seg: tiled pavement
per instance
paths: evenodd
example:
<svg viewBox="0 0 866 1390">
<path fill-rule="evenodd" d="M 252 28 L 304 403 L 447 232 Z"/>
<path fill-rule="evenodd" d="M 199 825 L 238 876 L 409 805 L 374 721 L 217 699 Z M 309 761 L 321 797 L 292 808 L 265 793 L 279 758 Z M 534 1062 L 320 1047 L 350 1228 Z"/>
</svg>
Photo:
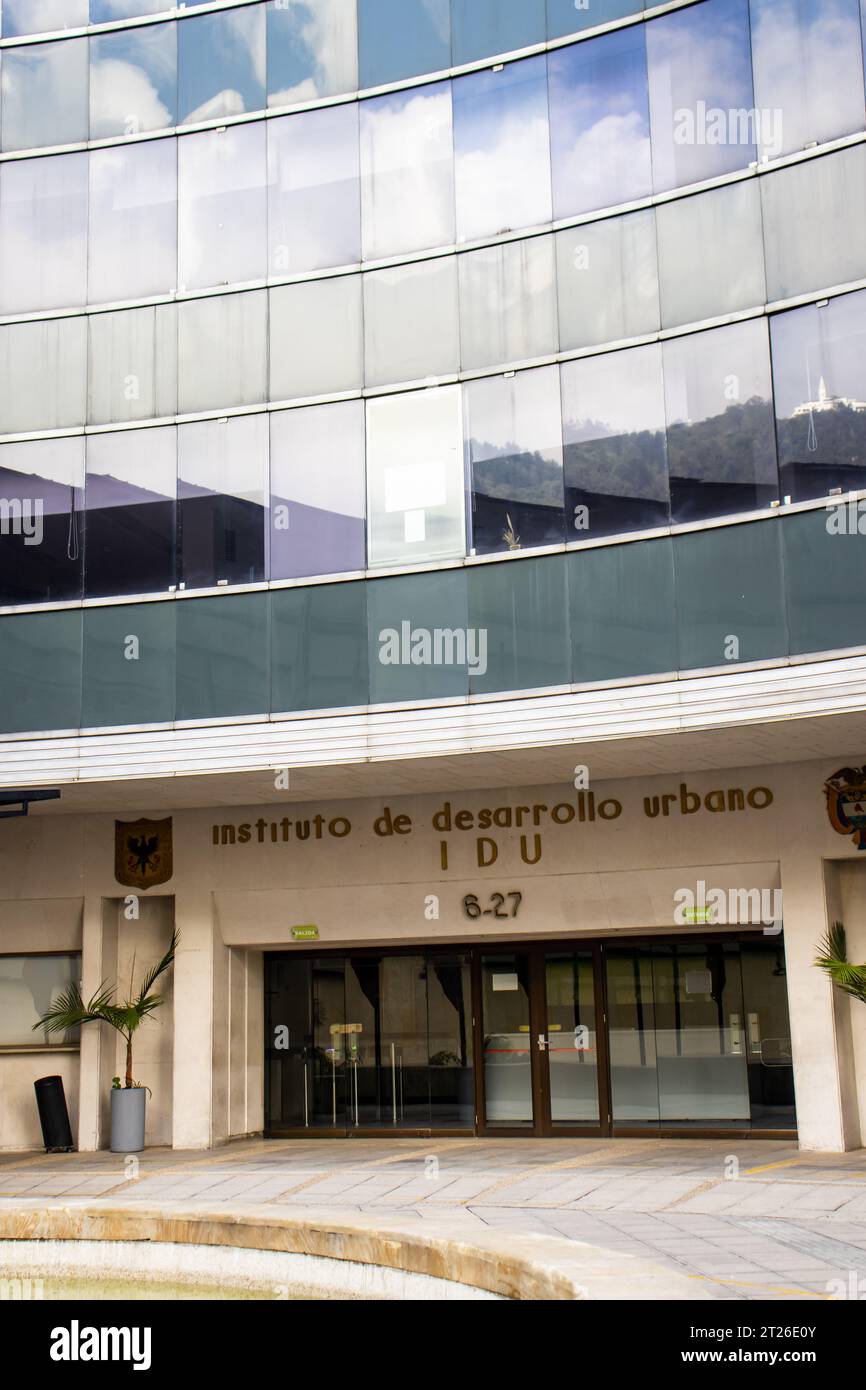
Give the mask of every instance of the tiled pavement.
<svg viewBox="0 0 866 1390">
<path fill-rule="evenodd" d="M 845 1154 L 814 1154 L 776 1142 L 630 1139 L 494 1140 L 385 1138 L 378 1140 L 240 1141 L 202 1154 L 151 1148 L 135 1159 L 109 1154 L 0 1154 L 0 1205 L 41 1198 L 101 1204 L 206 1202 L 232 1205 L 272 1203 L 280 1210 L 315 1212 L 317 1216 L 360 1211 L 420 1221 L 446 1215 L 471 1230 L 481 1225 L 552 1234 L 634 1254 L 691 1275 L 718 1299 L 827 1299 L 834 1296 L 866 1298 L 866 1150 Z"/>
</svg>

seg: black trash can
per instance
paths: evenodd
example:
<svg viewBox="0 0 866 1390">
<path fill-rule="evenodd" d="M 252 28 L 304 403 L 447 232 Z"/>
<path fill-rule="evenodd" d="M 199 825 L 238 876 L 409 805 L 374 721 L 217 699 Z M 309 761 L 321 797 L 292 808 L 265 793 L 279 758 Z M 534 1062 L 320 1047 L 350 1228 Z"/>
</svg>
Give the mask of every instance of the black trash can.
<svg viewBox="0 0 866 1390">
<path fill-rule="evenodd" d="M 62 1077 L 58 1076 L 48 1076 L 35 1081 L 34 1085 L 44 1143 L 47 1152 L 70 1151 L 74 1148 Z"/>
</svg>

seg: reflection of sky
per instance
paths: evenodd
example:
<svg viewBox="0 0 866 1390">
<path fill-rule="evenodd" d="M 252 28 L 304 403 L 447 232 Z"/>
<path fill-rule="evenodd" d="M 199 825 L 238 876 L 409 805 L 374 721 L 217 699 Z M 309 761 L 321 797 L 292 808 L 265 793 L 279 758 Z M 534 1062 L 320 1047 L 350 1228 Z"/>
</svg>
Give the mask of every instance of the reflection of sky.
<svg viewBox="0 0 866 1390">
<path fill-rule="evenodd" d="M 14 37 L 86 25 L 88 21 L 88 0 L 2 0 L 2 37 Z"/>
<path fill-rule="evenodd" d="M 352 401 L 333 405 L 274 412 L 271 418 L 270 488 L 272 505 L 281 499 L 320 510 L 363 519 L 365 515 L 364 436 L 364 403 Z"/>
<path fill-rule="evenodd" d="M 360 104 L 364 253 L 369 260 L 404 251 L 446 244 L 454 241 L 454 206 L 450 83 L 444 82 L 364 101 Z"/>
<path fill-rule="evenodd" d="M 87 99 L 88 67 L 86 37 L 18 49 L 12 48 L 4 50 L 0 72 L 2 76 L 3 110 L 2 129 L 4 151 L 72 143 L 88 139 Z"/>
<path fill-rule="evenodd" d="M 4 164 L 0 191 L 0 312 L 15 313 L 41 308 L 70 307 L 85 303 L 88 155 L 84 152 L 61 156 L 11 161 Z"/>
<path fill-rule="evenodd" d="M 348 103 L 271 120 L 268 130 L 269 215 L 269 270 L 278 275 L 360 262 L 360 199 L 357 103 Z"/>
<path fill-rule="evenodd" d="M 179 94 L 178 103 L 180 123 L 190 123 L 264 109 L 266 102 L 266 31 L 264 6 L 254 5 L 210 14 L 179 24 L 178 39 Z"/>
<path fill-rule="evenodd" d="M 642 25 L 549 53 L 550 125 L 554 188 L 554 218 L 559 218 L 614 205 L 651 193 L 651 163 L 645 41 Z"/>
<path fill-rule="evenodd" d="M 820 381 L 823 376 L 827 390 L 833 396 L 866 401 L 866 292 L 862 291 L 834 299 L 822 310 L 809 306 L 772 317 L 771 326 L 776 412 L 779 418 L 789 417 L 796 407 L 810 400 L 817 400 Z"/>
<path fill-rule="evenodd" d="M 231 418 L 226 421 L 205 421 L 179 426 L 177 446 L 178 498 L 198 497 L 204 491 L 265 505 L 267 497 L 268 439 L 268 416 L 263 414 Z"/>
<path fill-rule="evenodd" d="M 497 54 L 510 52 L 545 41 L 546 33 L 545 0 L 453 0 L 452 9 L 453 41 L 453 63 L 458 65 L 482 59 Z M 572 13 L 578 18 L 571 0 Z"/>
<path fill-rule="evenodd" d="M 91 139 L 163 128 L 175 124 L 177 101 L 177 72 L 176 25 L 172 23 L 92 37 L 91 42 Z"/>
<path fill-rule="evenodd" d="M 688 422 L 693 424 L 723 414 L 730 407 L 744 404 L 755 397 L 769 399 L 771 394 L 767 329 L 765 320 L 752 320 L 719 329 L 667 341 L 663 344 L 665 391 L 668 424 Z"/>
<path fill-rule="evenodd" d="M 94 24 L 164 12 L 172 8 L 171 0 L 90 0 L 90 22 Z M 187 0 L 188 9 L 195 0 Z M 206 0 L 198 0 L 199 4 Z"/>
<path fill-rule="evenodd" d="M 358 0 L 360 84 L 362 88 L 373 87 L 406 77 L 441 71 L 451 67 L 450 21 L 450 0 Z"/>
<path fill-rule="evenodd" d="M 459 241 L 463 241 L 551 220 L 551 204 L 546 57 L 538 56 L 509 65 L 499 72 L 485 71 L 458 78 L 453 85 L 455 162 Z"/>
<path fill-rule="evenodd" d="M 824 141 L 864 126 L 864 92 L 858 0 L 763 0 L 752 0 L 750 8 L 756 105 L 782 109 L 782 147 L 765 151 L 772 156 L 799 150 L 810 140 Z"/>
<path fill-rule="evenodd" d="M 92 435 L 87 439 L 86 462 L 86 507 L 123 505 L 128 502 L 171 500 L 175 499 L 177 473 L 175 428 L 169 427 Z"/>
<path fill-rule="evenodd" d="M 257 279 L 265 274 L 267 171 L 264 121 L 227 127 L 224 131 L 207 131 L 183 137 L 178 141 L 179 189 L 179 283 L 189 289 Z"/>
<path fill-rule="evenodd" d="M 70 509 L 73 489 L 80 492 L 84 486 L 84 437 L 16 443 L 0 446 L 0 485 L 3 497 L 42 498 L 45 513 L 49 515 L 66 514 Z"/>
<path fill-rule="evenodd" d="M 342 0 L 284 0 L 283 6 L 269 5 L 267 26 L 268 46 L 268 105 L 280 106 L 355 90 L 357 86 L 357 34 L 355 5 Z"/>
<path fill-rule="evenodd" d="M 551 463 L 561 466 L 561 417 L 559 371 L 555 366 L 521 373 L 512 378 L 495 377 L 467 383 L 464 392 L 465 432 L 473 462 L 528 453 L 536 454 Z"/>
<path fill-rule="evenodd" d="M 105 302 L 171 292 L 176 284 L 177 213 L 176 200 L 176 141 L 159 140 L 126 146 L 116 146 L 92 152 L 90 170 L 90 275 L 88 289 L 90 302 Z"/>
<path fill-rule="evenodd" d="M 756 158 L 755 146 L 747 144 L 674 144 L 676 113 L 682 109 L 696 113 L 698 101 L 723 111 L 753 108 L 753 100 L 747 0 L 705 0 L 698 4 L 649 22 L 646 27 L 652 131 L 654 184 L 657 191 L 719 175 L 746 166 Z"/>
<path fill-rule="evenodd" d="M 563 366 L 562 375 L 564 441 L 568 444 L 644 431 L 664 431 L 665 423 L 661 355 L 657 344 L 631 350 L 574 361 Z"/>
<path fill-rule="evenodd" d="M 553 39 L 567 36 L 580 30 L 620 18 L 641 13 L 644 7 L 641 0 L 590 0 L 584 9 L 576 9 L 575 0 L 547 0 L 548 24 L 548 38 Z"/>
</svg>

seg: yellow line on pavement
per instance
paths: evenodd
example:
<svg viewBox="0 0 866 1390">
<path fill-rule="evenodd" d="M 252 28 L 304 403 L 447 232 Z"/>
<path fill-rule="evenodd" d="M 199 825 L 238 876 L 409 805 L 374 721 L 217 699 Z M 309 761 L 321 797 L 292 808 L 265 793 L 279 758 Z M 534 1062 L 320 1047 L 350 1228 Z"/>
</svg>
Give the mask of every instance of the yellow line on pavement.
<svg viewBox="0 0 866 1390">
<path fill-rule="evenodd" d="M 833 1296 L 828 1293 L 804 1289 L 792 1289 L 765 1285 L 752 1282 L 691 1273 L 686 1276 L 692 1279 L 724 1285 L 758 1289 L 765 1293 L 775 1293 L 799 1298 L 814 1297 L 825 1300 L 831 1300 Z"/>
<path fill-rule="evenodd" d="M 803 1162 L 801 1158 L 797 1157 L 791 1159 L 780 1161 L 743 1170 L 743 1176 L 747 1176 L 765 1172 L 777 1169 L 800 1165 Z"/>
</svg>

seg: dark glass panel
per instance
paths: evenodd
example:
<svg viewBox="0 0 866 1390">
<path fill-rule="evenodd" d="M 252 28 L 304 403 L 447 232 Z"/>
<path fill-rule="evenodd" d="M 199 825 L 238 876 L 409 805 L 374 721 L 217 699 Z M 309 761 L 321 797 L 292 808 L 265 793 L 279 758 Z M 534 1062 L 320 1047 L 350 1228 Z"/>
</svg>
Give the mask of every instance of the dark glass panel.
<svg viewBox="0 0 866 1390">
<path fill-rule="evenodd" d="M 6 444 L 0 447 L 0 600 L 4 604 L 74 599 L 82 595 L 82 534 L 81 515 L 84 497 L 84 438 L 78 437 Z"/>
<path fill-rule="evenodd" d="M 707 529 L 674 537 L 677 624 L 679 637 L 679 669 L 734 666 L 739 662 L 766 660 L 783 655 L 789 650 L 782 579 L 780 527 L 775 519 L 752 523 Z"/>
<path fill-rule="evenodd" d="M 82 727 L 104 727 L 171 722 L 175 716 L 175 687 L 176 603 L 170 602 L 96 607 L 84 610 L 84 665 Z"/>
<path fill-rule="evenodd" d="M 178 601 L 177 606 L 177 719 L 184 720 L 266 714 L 269 707 L 269 594 L 258 593 Z"/>
<path fill-rule="evenodd" d="M 268 424 L 266 415 L 254 415 L 182 425 L 178 431 L 178 556 L 180 577 L 188 588 L 261 581 L 265 575 L 266 507 L 268 454 Z"/>
<path fill-rule="evenodd" d="M 85 542 L 85 593 L 89 597 L 164 591 L 176 582 L 176 430 L 165 428 L 94 434 L 87 439 L 86 525 Z"/>
<path fill-rule="evenodd" d="M 568 627 L 566 557 L 562 554 L 549 557 L 468 567 L 469 622 L 479 660 L 469 666 L 470 694 L 526 690 L 571 683 L 571 660 Z"/>
<path fill-rule="evenodd" d="M 615 546 L 588 547 L 568 554 L 570 624 L 573 649 L 573 680 L 579 683 L 624 679 L 641 675 L 671 673 L 677 669 L 672 541 L 667 537 Z"/>
<path fill-rule="evenodd" d="M 20 614 L 0 617 L 0 729 L 7 733 L 52 731 L 78 728 L 81 714 L 82 610 L 75 609 L 55 612 Z"/>
<path fill-rule="evenodd" d="M 362 582 L 299 587 L 272 591 L 272 689 L 271 708 L 274 713 L 363 706 L 370 701 L 368 665 L 366 585 Z"/>
</svg>

